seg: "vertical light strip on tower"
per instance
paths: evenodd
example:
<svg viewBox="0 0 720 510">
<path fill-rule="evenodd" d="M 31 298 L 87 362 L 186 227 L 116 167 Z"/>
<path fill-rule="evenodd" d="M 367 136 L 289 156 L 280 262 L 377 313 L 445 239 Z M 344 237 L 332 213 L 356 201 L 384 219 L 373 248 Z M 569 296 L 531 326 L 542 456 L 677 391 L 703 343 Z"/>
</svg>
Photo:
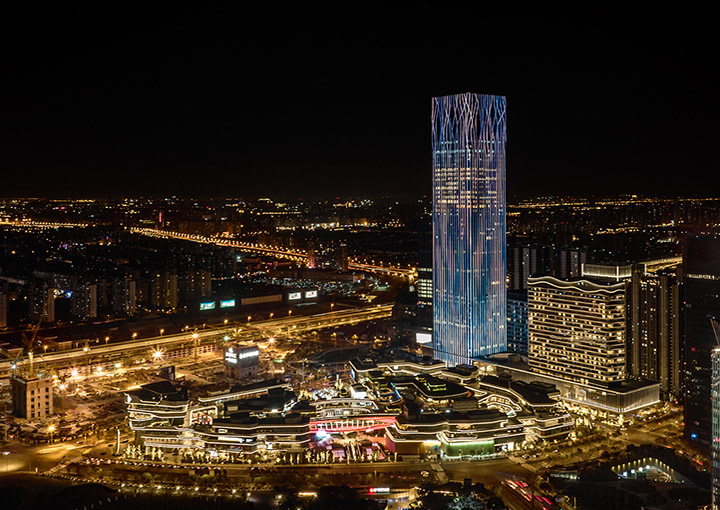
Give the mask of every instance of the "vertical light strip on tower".
<svg viewBox="0 0 720 510">
<path fill-rule="evenodd" d="M 500 96 L 466 93 L 433 98 L 432 107 L 433 194 L 433 227 L 434 343 L 435 357 L 452 365 L 469 362 L 473 358 L 506 350 L 506 228 L 505 221 L 506 199 L 505 187 L 506 99 Z"/>
<path fill-rule="evenodd" d="M 712 413 L 711 417 L 712 425 L 711 464 L 711 510 L 720 510 L 720 322 L 711 318 L 710 322 L 716 342 L 719 346 L 712 349 L 711 354 L 711 405 Z"/>
</svg>

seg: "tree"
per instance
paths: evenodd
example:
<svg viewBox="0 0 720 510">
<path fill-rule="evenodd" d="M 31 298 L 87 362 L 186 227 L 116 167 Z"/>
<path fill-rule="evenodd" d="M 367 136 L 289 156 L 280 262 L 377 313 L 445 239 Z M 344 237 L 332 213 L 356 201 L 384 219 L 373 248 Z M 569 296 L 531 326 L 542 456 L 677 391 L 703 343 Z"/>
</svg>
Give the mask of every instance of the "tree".
<svg viewBox="0 0 720 510">
<path fill-rule="evenodd" d="M 448 510 L 486 510 L 486 505 L 482 502 L 478 500 L 467 495 L 460 494 L 447 505 Z"/>
</svg>

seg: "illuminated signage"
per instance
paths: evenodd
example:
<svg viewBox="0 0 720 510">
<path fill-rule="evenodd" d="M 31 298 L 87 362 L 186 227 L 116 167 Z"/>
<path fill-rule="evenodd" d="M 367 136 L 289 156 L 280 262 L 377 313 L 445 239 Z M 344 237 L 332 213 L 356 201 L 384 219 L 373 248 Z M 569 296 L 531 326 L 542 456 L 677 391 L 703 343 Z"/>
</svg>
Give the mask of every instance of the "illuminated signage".
<svg viewBox="0 0 720 510">
<path fill-rule="evenodd" d="M 318 291 L 316 290 L 312 290 L 310 291 L 306 291 L 305 294 L 305 298 L 316 298 L 318 295 Z"/>
<path fill-rule="evenodd" d="M 432 342 L 432 335 L 429 333 L 422 333 L 418 332 L 417 334 L 416 332 L 416 343 L 421 344 L 427 344 Z"/>
<path fill-rule="evenodd" d="M 288 298 L 290 300 L 298 300 L 302 298 L 302 293 L 299 292 L 289 293 Z"/>
<path fill-rule="evenodd" d="M 234 348 L 230 347 L 225 353 L 225 361 L 229 363 L 236 364 L 240 360 L 246 359 L 248 358 L 259 357 L 259 349 L 253 349 L 236 352 Z"/>
<path fill-rule="evenodd" d="M 369 493 L 372 494 L 389 494 L 390 492 L 390 488 L 386 487 L 370 487 L 369 489 Z"/>
<path fill-rule="evenodd" d="M 232 299 L 228 300 L 224 300 L 220 301 L 220 308 L 224 308 L 235 307 L 236 303 L 235 299 Z"/>
<path fill-rule="evenodd" d="M 215 303 L 214 301 L 212 302 L 201 302 L 200 305 L 200 311 L 212 310 L 215 309 Z"/>
</svg>

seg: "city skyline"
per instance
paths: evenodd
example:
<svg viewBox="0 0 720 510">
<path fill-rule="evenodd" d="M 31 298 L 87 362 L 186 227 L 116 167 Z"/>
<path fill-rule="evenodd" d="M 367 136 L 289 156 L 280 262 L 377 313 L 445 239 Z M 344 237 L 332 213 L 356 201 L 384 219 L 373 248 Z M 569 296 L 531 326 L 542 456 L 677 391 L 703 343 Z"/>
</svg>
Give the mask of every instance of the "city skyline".
<svg viewBox="0 0 720 510">
<path fill-rule="evenodd" d="M 714 27 L 682 21 L 668 8 L 552 10 L 509 17 L 455 10 L 447 23 L 431 7 L 378 11 L 362 4 L 341 19 L 340 7 L 231 5 L 12 6 L 3 40 L 7 90 L 0 141 L 5 156 L 0 194 L 0 405 L 0 499 L 7 508 L 127 508 L 152 507 L 322 510 L 344 504 L 354 510 L 561 509 L 720 508 L 720 194 L 720 173 L 714 171 L 714 136 L 720 101 L 711 64 L 719 59 Z"/>
</svg>

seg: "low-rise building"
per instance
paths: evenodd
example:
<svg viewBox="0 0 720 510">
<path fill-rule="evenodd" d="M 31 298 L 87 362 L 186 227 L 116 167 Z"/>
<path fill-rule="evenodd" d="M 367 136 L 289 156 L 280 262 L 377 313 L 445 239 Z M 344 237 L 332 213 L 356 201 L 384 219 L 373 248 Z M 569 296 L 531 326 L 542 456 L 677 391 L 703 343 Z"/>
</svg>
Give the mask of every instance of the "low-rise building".
<svg viewBox="0 0 720 510">
<path fill-rule="evenodd" d="M 10 377 L 12 400 L 13 414 L 18 417 L 32 420 L 37 419 L 44 419 L 52 415 L 54 411 L 53 404 L 53 385 L 51 379 L 32 376 L 27 376 L 15 375 Z"/>
</svg>

